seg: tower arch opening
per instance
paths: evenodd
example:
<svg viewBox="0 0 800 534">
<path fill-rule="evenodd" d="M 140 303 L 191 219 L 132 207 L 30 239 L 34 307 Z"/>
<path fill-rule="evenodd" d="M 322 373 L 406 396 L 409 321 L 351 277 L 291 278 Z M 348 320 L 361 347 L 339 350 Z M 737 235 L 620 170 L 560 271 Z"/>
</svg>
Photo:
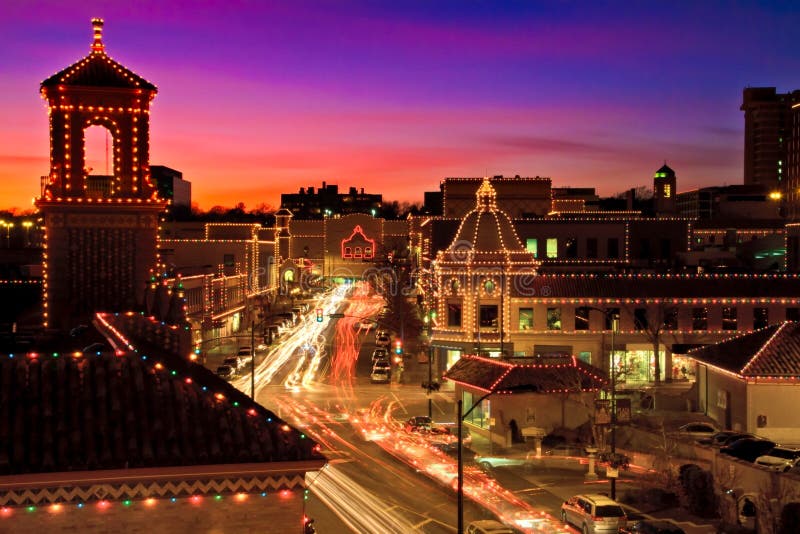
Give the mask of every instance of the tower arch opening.
<svg viewBox="0 0 800 534">
<path fill-rule="evenodd" d="M 83 131 L 83 143 L 84 169 L 83 173 L 85 194 L 90 197 L 105 197 L 112 196 L 114 192 L 115 174 L 115 162 L 114 151 L 115 140 L 109 128 L 105 124 L 94 123 L 88 125 Z"/>
</svg>

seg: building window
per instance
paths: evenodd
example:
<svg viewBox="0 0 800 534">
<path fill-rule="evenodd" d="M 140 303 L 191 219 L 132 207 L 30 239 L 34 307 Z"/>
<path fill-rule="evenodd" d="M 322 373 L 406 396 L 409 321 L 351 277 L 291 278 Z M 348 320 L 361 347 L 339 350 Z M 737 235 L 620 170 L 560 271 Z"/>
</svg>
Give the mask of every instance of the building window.
<svg viewBox="0 0 800 534">
<path fill-rule="evenodd" d="M 620 323 L 620 308 L 606 308 L 604 316 L 604 330 L 618 330 Z"/>
<path fill-rule="evenodd" d="M 489 280 L 485 280 L 483 284 L 483 288 L 486 294 L 490 295 L 494 293 L 495 289 L 496 286 L 494 281 L 490 279 Z"/>
<path fill-rule="evenodd" d="M 648 327 L 647 308 L 634 308 L 634 325 L 636 330 L 646 330 Z"/>
<path fill-rule="evenodd" d="M 550 259 L 557 258 L 558 254 L 558 243 L 557 238 L 548 238 L 546 241 L 546 257 Z"/>
<path fill-rule="evenodd" d="M 479 313 L 479 323 L 481 329 L 491 329 L 496 331 L 498 326 L 498 305 L 481 305 Z"/>
<path fill-rule="evenodd" d="M 669 331 L 678 329 L 678 308 L 672 307 L 664 310 L 664 314 L 663 329 Z"/>
<path fill-rule="evenodd" d="M 460 327 L 462 323 L 462 307 L 460 303 L 448 303 L 448 326 L 453 327 Z"/>
<path fill-rule="evenodd" d="M 708 309 L 705 307 L 696 307 L 692 309 L 692 330 L 697 331 L 703 331 L 708 329 Z"/>
<path fill-rule="evenodd" d="M 565 256 L 568 258 L 577 258 L 578 254 L 578 243 L 576 238 L 568 238 L 565 243 Z"/>
<path fill-rule="evenodd" d="M 451 294 L 457 294 L 459 290 L 460 286 L 458 279 L 454 278 L 450 280 L 450 288 Z"/>
<path fill-rule="evenodd" d="M 527 238 L 526 241 L 526 251 L 533 253 L 534 258 L 538 258 L 538 239 L 534 238 Z"/>
<path fill-rule="evenodd" d="M 796 307 L 787 307 L 785 311 L 785 316 L 787 321 L 800 321 L 800 308 Z"/>
<path fill-rule="evenodd" d="M 663 190 L 664 194 L 664 198 L 670 198 L 672 193 L 671 188 L 671 184 L 664 184 Z"/>
<path fill-rule="evenodd" d="M 671 239 L 667 238 L 660 238 L 660 245 L 661 259 L 668 260 L 673 257 L 671 243 Z"/>
<path fill-rule="evenodd" d="M 354 258 L 362 258 L 363 256 L 361 247 L 355 247 L 354 252 Z"/>
<path fill-rule="evenodd" d="M 226 267 L 234 267 L 235 262 L 235 258 L 234 254 L 224 254 L 223 257 L 223 265 Z"/>
<path fill-rule="evenodd" d="M 639 259 L 651 259 L 651 246 L 649 238 L 641 238 L 640 241 Z"/>
<path fill-rule="evenodd" d="M 561 330 L 561 308 L 547 308 L 547 326 L 549 330 Z"/>
<path fill-rule="evenodd" d="M 617 259 L 620 257 L 619 246 L 619 242 L 618 238 L 609 238 L 607 242 L 607 257 L 611 259 Z"/>
<path fill-rule="evenodd" d="M 587 238 L 587 250 L 586 254 L 587 258 L 593 259 L 598 257 L 598 242 L 597 238 Z"/>
<path fill-rule="evenodd" d="M 733 307 L 722 307 L 722 330 L 737 330 L 737 308 Z"/>
<path fill-rule="evenodd" d="M 364 257 L 367 258 L 371 258 L 373 257 L 372 248 L 370 247 L 365 247 L 364 250 Z"/>
<path fill-rule="evenodd" d="M 587 307 L 576 307 L 575 310 L 575 330 L 589 330 L 589 317 L 590 309 Z"/>
<path fill-rule="evenodd" d="M 533 321 L 533 308 L 519 308 L 519 321 L 518 325 L 520 330 L 526 330 L 533 329 L 534 324 Z"/>
<path fill-rule="evenodd" d="M 351 258 L 352 256 L 352 251 L 351 247 L 346 246 L 344 249 L 344 252 L 343 257 L 346 258 Z"/>
<path fill-rule="evenodd" d="M 591 364 L 591 354 L 593 354 L 589 351 L 580 351 L 578 355 L 578 359 L 583 362 L 589 364 Z"/>
<path fill-rule="evenodd" d="M 753 309 L 753 329 L 759 329 L 767 327 L 769 325 L 768 314 L 768 308 L 762 307 L 757 307 Z"/>
</svg>

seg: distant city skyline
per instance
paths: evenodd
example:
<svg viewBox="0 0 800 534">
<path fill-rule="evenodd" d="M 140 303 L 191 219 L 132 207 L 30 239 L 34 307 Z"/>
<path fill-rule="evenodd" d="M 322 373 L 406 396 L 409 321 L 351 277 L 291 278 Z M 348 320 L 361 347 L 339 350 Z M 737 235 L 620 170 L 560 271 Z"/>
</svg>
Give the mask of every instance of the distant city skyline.
<svg viewBox="0 0 800 534">
<path fill-rule="evenodd" d="M 625 3 L 502 3 L 414 2 L 398 5 L 369 2 L 264 3 L 211 1 L 176 5 L 148 1 L 135 4 L 45 1 L 8 3 L 0 27 L 3 99 L 0 108 L 0 208 L 32 209 L 31 198 L 39 194 L 39 176 L 49 173 L 49 145 L 46 107 L 38 95 L 39 82 L 89 53 L 92 16 L 105 18 L 104 40 L 109 55 L 159 87 L 152 109 L 150 163 L 180 170 L 193 185 L 193 197 L 205 210 L 215 205 L 280 205 L 280 194 L 327 182 L 383 194 L 385 200 L 418 202 L 446 176 L 515 175 L 552 177 L 554 186 L 596 187 L 603 196 L 652 182 L 652 175 L 665 159 L 678 175 L 678 190 L 742 182 L 743 117 L 739 107 L 745 86 L 776 86 L 780 93 L 800 88 L 800 45 L 792 38 L 800 20 L 799 8 L 775 3 L 670 2 L 629 5 Z"/>
</svg>

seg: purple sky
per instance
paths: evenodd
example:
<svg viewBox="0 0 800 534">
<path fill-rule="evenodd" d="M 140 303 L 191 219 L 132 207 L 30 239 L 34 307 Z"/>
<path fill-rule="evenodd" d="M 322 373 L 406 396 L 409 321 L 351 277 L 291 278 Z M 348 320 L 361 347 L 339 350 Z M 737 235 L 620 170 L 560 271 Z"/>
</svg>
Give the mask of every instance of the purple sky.
<svg viewBox="0 0 800 534">
<path fill-rule="evenodd" d="M 775 86 L 782 92 L 800 88 L 800 4 L 725 2 L 516 2 L 470 1 L 269 3 L 256 1 L 158 2 L 11 1 L 4 4 L 0 27 L 0 207 L 28 208 L 38 189 L 38 177 L 48 172 L 47 113 L 37 91 L 40 81 L 90 52 L 91 16 L 105 18 L 104 42 L 109 55 L 160 87 L 151 114 L 151 162 L 182 170 L 201 206 L 266 203 L 277 207 L 280 193 L 326 182 L 384 194 L 384 199 L 417 202 L 445 176 L 515 175 L 551 176 L 556 186 L 594 186 L 604 195 L 651 183 L 653 172 L 666 160 L 677 173 L 679 190 L 724 183 L 742 183 L 742 133 L 741 92 L 745 86 Z"/>
</svg>

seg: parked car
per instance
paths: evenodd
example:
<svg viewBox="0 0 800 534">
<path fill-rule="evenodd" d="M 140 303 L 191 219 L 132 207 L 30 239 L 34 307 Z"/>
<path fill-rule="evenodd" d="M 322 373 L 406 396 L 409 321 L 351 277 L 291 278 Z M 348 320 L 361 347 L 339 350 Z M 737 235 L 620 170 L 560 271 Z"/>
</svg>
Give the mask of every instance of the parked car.
<svg viewBox="0 0 800 534">
<path fill-rule="evenodd" d="M 786 472 L 793 468 L 800 460 L 800 449 L 777 446 L 767 454 L 757 457 L 754 463 L 775 471 Z"/>
<path fill-rule="evenodd" d="M 217 376 L 226 380 L 230 380 L 236 377 L 236 372 L 235 368 L 229 365 L 222 365 L 217 368 L 216 372 Z"/>
<path fill-rule="evenodd" d="M 386 383 L 390 382 L 390 371 L 385 368 L 374 368 L 370 376 L 370 381 L 373 383 Z"/>
<path fill-rule="evenodd" d="M 483 471 L 488 474 L 492 474 L 493 470 L 497 468 L 512 467 L 527 467 L 530 461 L 529 454 L 524 456 L 520 455 L 508 456 L 487 456 L 475 455 L 475 461 L 481 469 Z"/>
<path fill-rule="evenodd" d="M 495 520 L 478 520 L 470 523 L 465 530 L 466 534 L 515 534 L 517 531 Z"/>
<path fill-rule="evenodd" d="M 229 356 L 223 359 L 222 366 L 229 366 L 234 369 L 238 371 L 245 366 L 245 361 L 241 358 L 237 356 Z"/>
<path fill-rule="evenodd" d="M 708 437 L 697 440 L 699 444 L 708 445 L 714 447 L 723 447 L 739 439 L 747 437 L 755 437 L 754 435 L 747 433 L 732 431 L 720 431 Z"/>
<path fill-rule="evenodd" d="M 576 526 L 585 534 L 610 533 L 617 533 L 627 525 L 627 517 L 621 506 L 615 501 L 604 495 L 596 494 L 584 494 L 575 496 L 564 502 L 561 507 L 561 519 L 566 523 Z"/>
<path fill-rule="evenodd" d="M 667 521 L 643 520 L 637 522 L 624 532 L 632 533 L 651 534 L 685 534 L 684 530 L 673 523 Z"/>
<path fill-rule="evenodd" d="M 418 432 L 422 430 L 426 431 L 430 430 L 433 424 L 432 419 L 427 416 L 415 416 L 407 420 L 404 425 L 404 430 L 408 432 Z"/>
<path fill-rule="evenodd" d="M 710 423 L 700 422 L 692 422 L 679 427 L 678 432 L 682 437 L 688 437 L 694 439 L 699 439 L 708 438 L 720 431 Z"/>
<path fill-rule="evenodd" d="M 759 457 L 767 454 L 776 447 L 776 443 L 769 440 L 757 438 L 742 438 L 720 449 L 721 453 L 752 463 Z"/>
<path fill-rule="evenodd" d="M 383 348 L 376 348 L 372 354 L 372 359 L 373 363 L 379 360 L 389 360 L 389 355 L 387 349 Z"/>
</svg>

